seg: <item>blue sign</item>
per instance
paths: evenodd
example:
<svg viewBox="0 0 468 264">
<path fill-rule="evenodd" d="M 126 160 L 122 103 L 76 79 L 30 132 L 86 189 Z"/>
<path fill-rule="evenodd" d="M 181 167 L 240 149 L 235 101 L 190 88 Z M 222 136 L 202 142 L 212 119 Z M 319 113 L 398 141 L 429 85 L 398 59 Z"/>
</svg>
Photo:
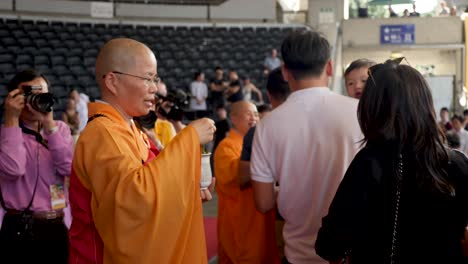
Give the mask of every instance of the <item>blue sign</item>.
<svg viewBox="0 0 468 264">
<path fill-rule="evenodd" d="M 397 25 L 381 25 L 380 30 L 380 44 L 415 44 L 415 24 L 403 24 Z"/>
</svg>

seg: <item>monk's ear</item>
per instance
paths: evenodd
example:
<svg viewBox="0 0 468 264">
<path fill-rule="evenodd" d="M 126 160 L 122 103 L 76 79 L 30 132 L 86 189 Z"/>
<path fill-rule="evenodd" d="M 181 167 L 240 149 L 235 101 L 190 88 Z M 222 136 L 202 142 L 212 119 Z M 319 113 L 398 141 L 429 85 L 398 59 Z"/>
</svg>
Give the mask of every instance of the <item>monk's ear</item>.
<svg viewBox="0 0 468 264">
<path fill-rule="evenodd" d="M 327 63 L 325 68 L 326 70 L 327 77 L 331 77 L 333 74 L 333 64 L 331 60 L 330 59 Z"/>
<path fill-rule="evenodd" d="M 109 72 L 111 73 L 106 74 L 104 78 L 105 89 L 107 89 L 111 94 L 116 95 L 117 95 L 118 91 L 117 87 L 120 80 L 118 78 L 115 73 Z"/>
</svg>

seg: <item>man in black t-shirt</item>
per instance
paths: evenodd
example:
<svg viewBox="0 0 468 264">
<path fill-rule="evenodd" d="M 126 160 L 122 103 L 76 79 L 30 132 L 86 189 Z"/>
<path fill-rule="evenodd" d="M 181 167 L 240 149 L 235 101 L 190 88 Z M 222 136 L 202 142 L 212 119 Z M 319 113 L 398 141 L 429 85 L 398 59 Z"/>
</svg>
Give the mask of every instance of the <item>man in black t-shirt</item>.
<svg viewBox="0 0 468 264">
<path fill-rule="evenodd" d="M 220 105 L 224 105 L 224 93 L 227 88 L 227 82 L 224 78 L 223 74 L 224 74 L 223 70 L 219 67 L 215 67 L 215 78 L 213 78 L 210 82 L 210 86 L 209 86 L 211 94 L 210 95 L 210 101 L 209 99 L 210 108 L 214 110 Z"/>
<path fill-rule="evenodd" d="M 416 5 L 417 4 L 413 3 L 413 12 L 412 12 L 408 15 L 414 17 L 419 17 L 420 15 L 420 13 L 416 11 Z"/>
<path fill-rule="evenodd" d="M 210 158 L 210 163 L 213 177 L 215 177 L 214 170 L 214 154 L 216 149 L 219 144 L 226 136 L 230 129 L 230 124 L 227 118 L 227 112 L 223 105 L 218 105 L 215 109 L 217 117 L 217 121 L 215 123 L 216 130 L 214 136 L 214 142 L 212 152 L 213 153 Z"/>
<path fill-rule="evenodd" d="M 237 72 L 231 70 L 229 74 L 230 82 L 228 89 L 226 91 L 227 101 L 231 103 L 234 103 L 243 100 L 243 92 L 241 83 L 238 76 Z"/>
</svg>

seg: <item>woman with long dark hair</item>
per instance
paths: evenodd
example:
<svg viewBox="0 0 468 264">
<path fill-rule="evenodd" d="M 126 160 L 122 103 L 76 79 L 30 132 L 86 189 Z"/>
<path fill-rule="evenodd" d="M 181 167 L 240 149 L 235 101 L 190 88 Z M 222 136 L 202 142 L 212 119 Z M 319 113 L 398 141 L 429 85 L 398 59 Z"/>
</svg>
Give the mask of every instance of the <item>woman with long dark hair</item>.
<svg viewBox="0 0 468 264">
<path fill-rule="evenodd" d="M 333 263 L 340 263 L 343 258 L 353 263 L 466 263 L 462 251 L 462 241 L 468 222 L 468 158 L 460 152 L 445 148 L 443 132 L 438 127 L 431 94 L 428 86 L 422 75 L 410 66 L 400 64 L 401 58 L 370 67 L 369 77 L 358 107 L 358 117 L 363 134 L 365 146 L 357 155 L 348 169 L 329 209 L 329 213 L 323 220 L 315 246 L 318 255 Z"/>
</svg>

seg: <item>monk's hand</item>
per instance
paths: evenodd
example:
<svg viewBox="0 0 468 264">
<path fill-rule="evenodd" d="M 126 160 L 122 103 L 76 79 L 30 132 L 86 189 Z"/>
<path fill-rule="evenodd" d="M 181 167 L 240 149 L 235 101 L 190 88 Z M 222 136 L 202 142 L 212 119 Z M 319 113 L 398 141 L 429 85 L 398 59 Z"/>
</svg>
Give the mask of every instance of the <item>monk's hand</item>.
<svg viewBox="0 0 468 264">
<path fill-rule="evenodd" d="M 190 123 L 190 127 L 191 125 L 196 130 L 200 140 L 200 144 L 205 144 L 213 140 L 213 136 L 216 129 L 215 125 L 213 120 L 207 118 L 203 118 L 194 121 Z"/>
<path fill-rule="evenodd" d="M 212 193 L 213 193 L 215 189 L 216 179 L 215 177 L 212 177 L 212 180 L 210 185 L 208 186 L 208 190 Z"/>
<path fill-rule="evenodd" d="M 204 202 L 212 200 L 212 196 L 210 190 L 208 189 L 200 189 L 200 195 L 203 203 Z"/>
<path fill-rule="evenodd" d="M 204 202 L 212 200 L 212 195 L 211 193 L 215 192 L 214 191 L 216 179 L 213 176 L 211 183 L 208 187 L 207 189 L 200 189 L 200 193 L 202 201 L 203 202 Z"/>
</svg>

